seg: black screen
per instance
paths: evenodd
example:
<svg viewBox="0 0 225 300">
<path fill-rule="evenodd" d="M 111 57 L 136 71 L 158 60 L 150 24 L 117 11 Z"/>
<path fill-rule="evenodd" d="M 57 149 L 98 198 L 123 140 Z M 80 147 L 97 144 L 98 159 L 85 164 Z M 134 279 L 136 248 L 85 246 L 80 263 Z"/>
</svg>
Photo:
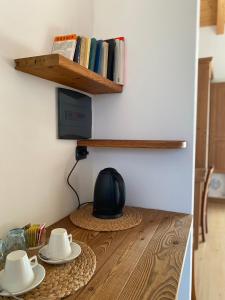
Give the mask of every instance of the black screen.
<svg viewBox="0 0 225 300">
<path fill-rule="evenodd" d="M 92 126 L 92 109 L 91 98 L 84 94 L 70 90 L 61 88 L 58 88 L 58 137 L 61 139 L 86 139 L 91 138 Z"/>
</svg>

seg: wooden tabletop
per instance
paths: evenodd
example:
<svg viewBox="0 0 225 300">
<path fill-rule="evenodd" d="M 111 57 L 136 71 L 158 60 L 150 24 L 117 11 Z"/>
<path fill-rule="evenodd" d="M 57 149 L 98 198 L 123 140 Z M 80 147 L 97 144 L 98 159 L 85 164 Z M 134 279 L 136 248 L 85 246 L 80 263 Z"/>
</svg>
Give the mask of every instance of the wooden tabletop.
<svg viewBox="0 0 225 300">
<path fill-rule="evenodd" d="M 73 238 L 87 243 L 95 252 L 97 259 L 97 267 L 95 275 L 87 285 L 66 299 L 96 300 L 131 299 L 149 299 L 153 300 L 164 299 L 176 299 L 181 275 L 185 252 L 190 230 L 192 219 L 190 215 L 146 209 L 141 209 L 143 216 L 143 220 L 141 224 L 135 228 L 123 231 L 111 232 L 98 232 L 81 229 L 73 225 L 68 216 L 60 221 L 49 227 L 48 234 L 52 228 L 63 227 L 73 234 Z"/>
</svg>

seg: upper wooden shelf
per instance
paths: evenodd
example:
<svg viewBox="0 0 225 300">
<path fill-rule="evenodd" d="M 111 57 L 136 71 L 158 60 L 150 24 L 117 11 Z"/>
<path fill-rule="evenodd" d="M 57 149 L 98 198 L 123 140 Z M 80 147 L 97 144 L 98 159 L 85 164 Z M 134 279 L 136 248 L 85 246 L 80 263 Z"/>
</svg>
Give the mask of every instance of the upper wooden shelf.
<svg viewBox="0 0 225 300">
<path fill-rule="evenodd" d="M 107 79 L 96 73 L 58 54 L 51 54 L 49 55 L 38 56 L 18 59 L 15 60 L 16 65 L 15 68 L 20 71 L 34 75 L 39 77 L 45 79 L 86 92 L 92 94 L 102 94 L 121 93 L 124 86 L 116 84 L 112 81 Z"/>
<path fill-rule="evenodd" d="M 78 140 L 77 142 L 77 146 L 101 147 L 116 148 L 139 148 L 158 149 L 180 149 L 185 148 L 187 147 L 187 143 L 186 141 L 176 140 L 96 140 L 92 139 L 94 140 Z"/>
</svg>

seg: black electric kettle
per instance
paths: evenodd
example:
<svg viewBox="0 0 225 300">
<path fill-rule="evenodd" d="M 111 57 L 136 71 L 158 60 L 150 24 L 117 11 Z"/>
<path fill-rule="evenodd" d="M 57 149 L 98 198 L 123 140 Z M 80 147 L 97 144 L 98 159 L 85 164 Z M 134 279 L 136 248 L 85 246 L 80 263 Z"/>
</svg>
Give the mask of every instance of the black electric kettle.
<svg viewBox="0 0 225 300">
<path fill-rule="evenodd" d="M 125 186 L 124 181 L 121 175 L 113 168 L 106 168 L 101 170 L 97 177 L 95 185 L 94 193 L 93 214 L 95 217 L 103 219 L 113 219 L 121 217 L 123 214 L 123 210 L 125 203 Z"/>
</svg>

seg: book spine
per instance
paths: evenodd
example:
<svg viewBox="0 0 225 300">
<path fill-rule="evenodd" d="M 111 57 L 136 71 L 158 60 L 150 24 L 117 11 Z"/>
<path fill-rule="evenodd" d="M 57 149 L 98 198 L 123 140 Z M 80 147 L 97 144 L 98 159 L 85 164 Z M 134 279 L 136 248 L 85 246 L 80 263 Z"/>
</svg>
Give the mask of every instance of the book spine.
<svg viewBox="0 0 225 300">
<path fill-rule="evenodd" d="M 73 61 L 77 63 L 81 62 L 80 61 L 80 56 L 81 42 L 81 37 L 79 36 L 78 35 L 77 40 L 76 47 L 74 56 Z"/>
<path fill-rule="evenodd" d="M 97 42 L 95 38 L 92 38 L 91 43 L 90 55 L 89 62 L 89 69 L 93 71 L 94 71 L 95 64 L 96 52 Z"/>
<path fill-rule="evenodd" d="M 84 67 L 88 68 L 89 66 L 90 49 L 91 43 L 91 39 L 87 37 L 86 39 L 85 37 L 85 48 L 84 63 Z"/>
<path fill-rule="evenodd" d="M 119 40 L 115 40 L 116 44 L 115 45 L 115 51 L 114 62 L 114 66 L 113 81 L 117 83 L 118 83 L 119 79 L 119 74 L 118 76 L 119 68 L 119 52 L 120 54 L 119 47 L 120 47 Z"/>
<path fill-rule="evenodd" d="M 121 39 L 119 42 L 120 42 L 120 46 L 119 48 L 120 52 L 120 56 L 119 71 L 119 81 L 118 83 L 123 85 L 124 83 L 124 68 L 125 52 L 125 44 L 124 40 Z"/>
<path fill-rule="evenodd" d="M 115 41 L 114 39 L 110 39 L 110 40 L 105 41 L 108 42 L 109 46 L 108 53 L 108 64 L 107 73 L 107 77 L 109 80 L 113 80 L 114 66 L 115 47 L 116 42 Z"/>
<path fill-rule="evenodd" d="M 101 47 L 100 57 L 100 61 L 98 73 L 103 76 L 103 71 L 104 57 L 104 42 L 102 42 Z"/>
<path fill-rule="evenodd" d="M 76 46 L 76 42 L 77 38 L 76 34 L 69 34 L 71 35 L 56 36 L 54 39 L 52 50 L 52 54 L 56 53 L 62 55 L 67 58 L 71 60 L 73 60 L 74 55 Z"/>
<path fill-rule="evenodd" d="M 101 58 L 102 54 L 102 45 L 103 41 L 101 40 L 100 39 L 97 43 L 96 53 L 95 66 L 94 70 L 96 73 L 100 73 Z"/>
<path fill-rule="evenodd" d="M 107 76 L 108 59 L 108 44 L 107 42 L 103 42 L 102 46 L 102 50 L 101 65 L 100 73 L 102 76 L 106 78 Z"/>
<path fill-rule="evenodd" d="M 124 84 L 124 68 L 125 62 L 124 64 L 125 58 L 125 39 L 122 37 L 120 37 L 115 39 L 116 43 L 115 50 L 114 67 L 114 71 L 113 80 L 118 84 Z"/>
<path fill-rule="evenodd" d="M 84 62 L 85 50 L 85 39 L 83 36 L 81 39 L 80 57 L 80 63 L 79 61 L 80 65 L 84 66 Z"/>
</svg>

